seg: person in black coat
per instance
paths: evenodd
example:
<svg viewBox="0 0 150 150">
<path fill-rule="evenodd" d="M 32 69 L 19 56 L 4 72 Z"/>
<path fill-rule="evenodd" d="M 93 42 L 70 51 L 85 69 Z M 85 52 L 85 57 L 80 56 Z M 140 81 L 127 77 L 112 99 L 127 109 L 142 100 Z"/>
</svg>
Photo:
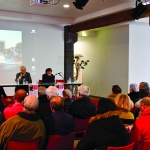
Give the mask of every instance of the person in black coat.
<svg viewBox="0 0 150 150">
<path fill-rule="evenodd" d="M 130 85 L 130 93 L 128 95 L 133 102 L 135 104 L 141 97 L 141 95 L 138 88 L 138 85 L 134 83 L 133 83 L 131 84 Z"/>
<path fill-rule="evenodd" d="M 3 88 L 4 87 L 0 87 L 0 110 L 2 113 L 4 109 L 4 105 L 1 98 L 3 96 L 5 99 L 7 96 Z"/>
<path fill-rule="evenodd" d="M 64 88 L 63 93 L 64 107 L 63 108 L 66 113 L 69 109 L 72 102 L 73 102 L 72 97 L 72 93 L 69 89 L 65 89 Z"/>
<path fill-rule="evenodd" d="M 96 106 L 91 102 L 89 97 L 88 97 L 90 93 L 90 91 L 89 87 L 85 86 L 81 86 L 79 90 L 79 99 L 78 99 L 71 103 L 68 113 L 72 115 L 75 118 L 86 119 L 91 117 L 95 115 L 96 110 Z"/>
<path fill-rule="evenodd" d="M 148 96 L 149 92 L 149 84 L 146 82 L 141 82 L 139 86 L 140 97 L 143 98 Z"/>
<path fill-rule="evenodd" d="M 52 98 L 50 102 L 50 106 L 49 110 L 51 107 L 52 113 L 49 117 L 48 117 L 44 119 L 44 123 L 46 130 L 46 139 L 44 148 L 45 147 L 46 147 L 50 135 L 66 135 L 71 133 L 74 132 L 74 121 L 73 117 L 69 114 L 65 113 L 65 111 L 63 109 L 63 99 L 61 97 L 57 96 L 56 96 Z"/>
<path fill-rule="evenodd" d="M 115 103 L 106 98 L 103 98 L 99 100 L 98 107 L 97 111 L 96 116 L 90 118 L 89 123 L 90 121 L 90 124 L 87 129 L 83 137 L 78 144 L 76 150 L 95 150 L 93 149 L 102 150 L 108 150 L 106 149 L 110 146 L 113 147 L 120 146 L 124 146 L 128 144 L 129 136 L 125 127 L 122 121 L 119 117 L 120 112 L 115 104 Z"/>
<path fill-rule="evenodd" d="M 47 68 L 45 71 L 45 74 L 42 75 L 42 83 L 54 83 L 55 81 L 55 77 L 52 73 L 52 69 L 51 68 Z"/>
</svg>

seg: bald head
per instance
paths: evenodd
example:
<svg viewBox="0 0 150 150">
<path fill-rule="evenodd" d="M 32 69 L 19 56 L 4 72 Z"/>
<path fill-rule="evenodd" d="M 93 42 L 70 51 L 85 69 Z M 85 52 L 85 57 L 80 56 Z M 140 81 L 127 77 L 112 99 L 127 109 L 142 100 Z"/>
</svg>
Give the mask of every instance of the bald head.
<svg viewBox="0 0 150 150">
<path fill-rule="evenodd" d="M 21 103 L 27 95 L 26 91 L 22 89 L 20 89 L 16 91 L 15 96 L 15 100 L 16 100 Z"/>
<path fill-rule="evenodd" d="M 24 108 L 29 111 L 32 111 L 36 110 L 37 107 L 39 102 L 37 98 L 33 95 L 28 95 L 30 96 L 26 96 L 24 100 Z"/>
<path fill-rule="evenodd" d="M 62 97 L 56 96 L 52 98 L 50 102 L 50 105 L 52 109 L 56 111 L 61 110 L 63 109 L 64 103 Z"/>
</svg>

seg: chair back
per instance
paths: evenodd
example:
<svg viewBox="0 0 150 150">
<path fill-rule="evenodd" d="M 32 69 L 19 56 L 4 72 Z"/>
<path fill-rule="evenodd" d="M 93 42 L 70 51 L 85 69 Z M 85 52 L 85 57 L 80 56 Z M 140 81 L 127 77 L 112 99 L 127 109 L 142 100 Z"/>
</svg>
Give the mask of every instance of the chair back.
<svg viewBox="0 0 150 150">
<path fill-rule="evenodd" d="M 71 150 L 73 149 L 75 134 L 73 131 L 73 133 L 66 135 L 51 135 L 49 139 L 48 145 L 47 146 L 47 150 Z"/>
<path fill-rule="evenodd" d="M 8 141 L 8 142 L 6 150 L 38 150 L 38 145 L 39 141 L 37 138 L 37 140 L 27 142 L 13 141 L 9 140 L 11 141 Z"/>
<path fill-rule="evenodd" d="M 108 149 L 106 150 L 134 150 L 134 143 L 132 143 L 126 146 L 118 147 L 108 147 Z"/>
<path fill-rule="evenodd" d="M 87 119 L 80 119 L 76 118 L 74 119 L 75 125 L 75 131 L 74 129 L 75 133 L 81 132 L 84 132 L 87 128 L 89 124 L 89 118 Z"/>
<path fill-rule="evenodd" d="M 67 82 L 63 79 L 56 79 L 56 83 L 64 83 Z"/>
<path fill-rule="evenodd" d="M 150 149 L 150 140 L 145 140 L 143 146 L 142 150 L 146 150 Z"/>
</svg>

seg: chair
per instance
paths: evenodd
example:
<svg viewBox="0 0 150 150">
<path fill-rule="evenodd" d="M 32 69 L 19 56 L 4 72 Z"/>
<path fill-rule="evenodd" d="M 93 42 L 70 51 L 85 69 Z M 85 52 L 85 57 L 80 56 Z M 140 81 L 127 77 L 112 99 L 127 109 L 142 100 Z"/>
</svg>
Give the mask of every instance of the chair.
<svg viewBox="0 0 150 150">
<path fill-rule="evenodd" d="M 63 79 L 56 79 L 56 83 L 64 83 L 67 82 Z"/>
<path fill-rule="evenodd" d="M 76 140 L 80 140 L 83 136 L 85 132 L 85 131 L 87 128 L 89 124 L 89 118 L 87 119 L 82 119 L 76 118 L 74 119 L 75 127 L 75 131 L 74 129 L 75 133 L 75 138 Z"/>
<path fill-rule="evenodd" d="M 118 147 L 108 147 L 108 149 L 106 150 L 134 150 L 134 143 L 132 143 L 126 146 Z"/>
<path fill-rule="evenodd" d="M 142 150 L 149 150 L 150 148 L 150 140 L 145 140 L 143 145 Z"/>
<path fill-rule="evenodd" d="M 38 146 L 39 140 L 38 139 L 36 140 L 27 142 L 13 141 L 8 141 L 6 150 L 38 150 Z"/>
<path fill-rule="evenodd" d="M 48 150 L 73 150 L 74 140 L 75 134 L 73 131 L 73 133 L 66 135 L 51 135 L 48 142 L 47 149 Z"/>
</svg>

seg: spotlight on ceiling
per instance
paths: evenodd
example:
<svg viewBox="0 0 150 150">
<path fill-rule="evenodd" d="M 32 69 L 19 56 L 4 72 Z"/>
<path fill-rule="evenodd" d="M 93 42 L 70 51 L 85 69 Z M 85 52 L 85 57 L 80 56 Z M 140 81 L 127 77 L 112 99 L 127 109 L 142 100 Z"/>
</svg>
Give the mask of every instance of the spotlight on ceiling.
<svg viewBox="0 0 150 150">
<path fill-rule="evenodd" d="M 83 9 L 83 8 L 87 3 L 89 0 L 75 0 L 75 2 L 73 2 L 74 6 L 78 9 L 84 10 Z"/>
<path fill-rule="evenodd" d="M 131 15 L 133 18 L 138 20 L 145 12 L 147 9 L 147 5 L 143 5 L 141 1 L 142 0 L 136 0 L 136 8 L 134 9 L 132 14 Z"/>
</svg>

